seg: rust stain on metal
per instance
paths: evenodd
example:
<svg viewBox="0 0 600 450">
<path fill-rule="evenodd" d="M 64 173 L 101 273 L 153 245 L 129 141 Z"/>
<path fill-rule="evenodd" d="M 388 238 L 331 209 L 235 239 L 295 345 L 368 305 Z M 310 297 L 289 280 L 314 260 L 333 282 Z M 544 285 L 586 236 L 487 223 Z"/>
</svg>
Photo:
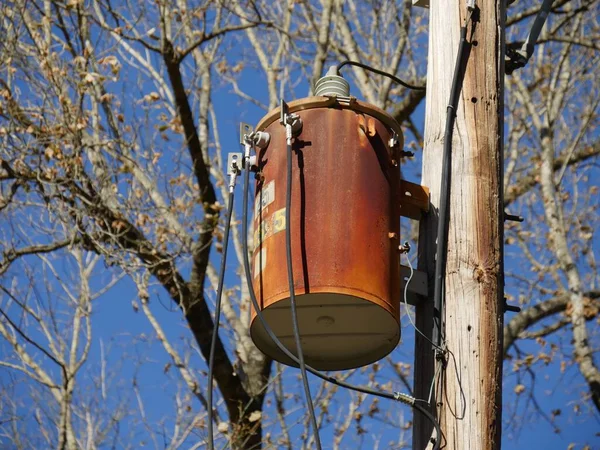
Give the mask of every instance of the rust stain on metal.
<svg viewBox="0 0 600 450">
<path fill-rule="evenodd" d="M 369 117 L 364 117 L 366 116 L 362 114 L 357 116 L 359 129 L 363 132 L 366 136 L 371 137 L 375 136 L 376 132 L 376 128 L 374 119 Z"/>
<path fill-rule="evenodd" d="M 254 233 L 254 241 L 255 249 L 263 242 L 270 237 L 275 234 L 285 230 L 286 226 L 285 207 L 276 211 L 267 217 L 261 217 L 261 223 L 255 224 Z"/>
<path fill-rule="evenodd" d="M 399 231 L 399 209 L 396 194 L 399 184 L 399 171 L 393 167 L 385 142 L 390 138 L 390 131 L 380 121 L 373 121 L 374 137 L 363 144 L 356 134 L 361 116 L 350 110 L 312 109 L 300 112 L 304 124 L 302 133 L 294 145 L 293 183 L 291 209 L 292 254 L 297 293 L 308 293 L 312 289 L 325 287 L 355 289 L 396 316 L 398 312 L 397 294 L 399 263 L 395 245 L 389 240 L 388 233 Z M 259 298 L 265 307 L 288 295 L 284 233 L 273 233 L 256 246 L 256 251 L 265 246 L 269 255 L 269 267 L 261 273 Z M 277 194 L 271 208 L 276 210 L 285 209 L 286 163 L 285 129 L 276 122 L 265 129 L 271 134 L 271 145 L 258 156 L 265 180 L 274 180 Z M 255 222 L 255 229 L 259 227 L 260 216 Z"/>
<path fill-rule="evenodd" d="M 400 169 L 393 165 L 388 142 L 392 136 L 391 123 L 395 123 L 386 112 L 362 103 L 359 111 L 332 103 L 329 98 L 316 97 L 289 103 L 290 111 L 298 113 L 303 120 L 303 131 L 293 144 L 291 220 L 281 228 L 290 227 L 294 278 L 298 307 L 302 309 L 303 293 L 335 293 L 359 297 L 385 310 L 399 323 L 400 266 L 398 250 L 400 207 Z M 256 272 L 255 291 L 262 310 L 289 297 L 286 256 L 285 233 L 276 232 L 274 216 L 280 211 L 285 211 L 286 167 L 287 157 L 284 128 L 275 120 L 277 113 L 270 112 L 260 123 L 256 129 L 270 132 L 271 144 L 257 155 L 263 181 L 257 184 L 256 202 L 261 202 L 261 190 L 272 182 L 275 187 L 268 212 L 258 208 L 254 222 L 256 243 L 252 261 L 263 251 L 269 261 Z M 399 337 L 399 330 L 390 346 L 391 352 Z M 394 130 L 402 143 L 402 136 L 396 123 Z M 352 102 L 354 108 L 360 102 Z"/>
</svg>

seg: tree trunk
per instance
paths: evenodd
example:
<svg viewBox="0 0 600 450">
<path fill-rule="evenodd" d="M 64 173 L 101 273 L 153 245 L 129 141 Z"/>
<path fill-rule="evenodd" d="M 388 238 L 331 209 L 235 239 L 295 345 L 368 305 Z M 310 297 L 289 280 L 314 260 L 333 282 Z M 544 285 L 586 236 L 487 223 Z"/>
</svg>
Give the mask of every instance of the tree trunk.
<svg viewBox="0 0 600 450">
<path fill-rule="evenodd" d="M 501 432 L 501 397 L 503 306 L 503 257 L 502 142 L 503 138 L 504 30 L 505 9 L 503 2 L 492 0 L 479 0 L 467 29 L 468 55 L 453 136 L 447 267 L 445 279 L 445 299 L 442 311 L 442 341 L 452 353 L 445 356 L 446 365 L 436 383 L 434 399 L 443 434 L 442 443 L 445 449 L 499 449 Z M 425 139 L 422 183 L 431 188 L 432 212 L 423 225 L 420 255 L 428 260 L 419 263 L 433 277 L 436 226 L 446 114 L 462 26 L 468 13 L 464 2 L 450 3 L 432 0 L 430 4 L 430 26 L 427 85 Z M 416 341 L 415 396 L 427 399 L 433 373 L 432 353 L 422 338 Z M 432 428 L 417 414 L 415 418 L 413 448 L 425 448 Z M 432 308 L 421 306 L 417 312 L 419 324 L 430 332 Z M 433 302 L 432 288 L 428 302 Z"/>
</svg>

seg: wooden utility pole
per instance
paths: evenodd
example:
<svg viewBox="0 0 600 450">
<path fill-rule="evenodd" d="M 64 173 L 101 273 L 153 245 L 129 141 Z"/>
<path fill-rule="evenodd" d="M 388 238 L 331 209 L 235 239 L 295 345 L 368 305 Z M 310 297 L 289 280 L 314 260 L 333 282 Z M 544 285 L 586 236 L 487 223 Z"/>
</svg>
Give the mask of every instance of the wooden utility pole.
<svg viewBox="0 0 600 450">
<path fill-rule="evenodd" d="M 415 358 L 415 397 L 427 399 L 434 374 L 438 371 L 432 404 L 436 405 L 443 435 L 442 446 L 446 449 L 499 449 L 501 433 L 501 399 L 503 300 L 503 215 L 502 172 L 505 2 L 501 0 L 477 0 L 472 22 L 468 24 L 468 55 L 456 116 L 453 136 L 447 264 L 445 279 L 445 298 L 442 310 L 442 338 L 455 358 L 447 352 L 444 366 L 438 369 L 439 361 L 435 361 L 431 345 L 417 335 Z M 431 188 L 432 211 L 422 222 L 419 249 L 420 269 L 428 272 L 430 281 L 429 298 L 417 308 L 417 325 L 427 334 L 432 331 L 434 259 L 446 113 L 460 38 L 460 29 L 469 13 L 464 1 L 430 0 L 429 21 L 429 43 L 423 171 L 422 184 Z M 427 421 L 415 413 L 413 449 L 426 449 L 433 430 Z"/>
</svg>

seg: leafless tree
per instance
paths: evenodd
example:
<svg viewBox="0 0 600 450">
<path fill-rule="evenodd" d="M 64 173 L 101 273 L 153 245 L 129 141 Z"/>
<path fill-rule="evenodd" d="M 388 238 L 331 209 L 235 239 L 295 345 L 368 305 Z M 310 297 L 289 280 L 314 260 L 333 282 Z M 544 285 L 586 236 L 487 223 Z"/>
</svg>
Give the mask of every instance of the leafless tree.
<svg viewBox="0 0 600 450">
<path fill-rule="evenodd" d="M 223 230 L 223 207 L 227 194 L 223 156 L 232 117 L 219 112 L 217 95 L 235 94 L 243 108 L 273 109 L 281 96 L 287 100 L 311 95 L 313 84 L 328 66 L 346 58 L 363 62 L 420 85 L 425 83 L 427 10 L 413 8 L 410 0 L 208 1 L 13 0 L 0 5 L 0 209 L 2 213 L 0 275 L 0 363 L 9 375 L 2 377 L 0 440 L 20 448 L 94 448 L 104 445 L 128 447 L 143 440 L 154 447 L 205 447 L 206 426 L 216 426 L 221 448 L 310 448 L 314 445 L 296 386 L 297 373 L 272 362 L 256 348 L 249 337 L 250 305 L 241 265 L 243 258 L 238 217 L 232 217 L 232 268 L 223 301 L 223 323 L 217 344 L 214 377 L 220 396 L 215 406 L 215 424 L 206 423 L 206 366 L 214 324 L 212 313 Z M 599 93 L 598 2 L 594 0 L 557 1 L 537 51 L 527 67 L 508 78 L 505 197 L 508 210 L 527 216 L 526 224 L 507 224 L 507 296 L 524 308 L 507 321 L 505 332 L 506 373 L 517 395 L 507 398 L 507 406 L 520 416 L 537 406 L 533 394 L 532 367 L 540 365 L 575 371 L 585 383 L 580 410 L 600 408 L 600 378 L 594 356 L 597 350 L 599 291 L 593 234 L 598 222 L 598 111 Z M 381 401 L 313 382 L 318 421 L 336 447 L 406 448 L 408 417 Z M 353 94 L 391 112 L 405 130 L 407 146 L 421 148 L 423 91 L 410 91 L 358 67 L 344 68 L 344 75 L 353 82 Z M 136 293 L 120 303 L 123 313 L 143 317 L 150 334 L 131 338 L 144 352 L 131 357 L 123 348 L 93 337 L 95 309 L 118 291 L 117 283 Z M 380 388 L 403 390 L 411 376 L 406 349 L 373 366 L 339 376 Z M 169 387 L 175 417 L 157 426 L 148 409 L 153 396 L 137 381 L 137 370 L 155 370 Z M 509 10 L 509 39 L 520 40 L 539 6 L 517 1 Z M 170 330 L 159 299 L 166 295 L 191 332 L 183 342 Z M 265 80 L 259 96 L 243 80 Z M 392 442 L 382 442 L 380 429 L 397 429 Z M 534 353 L 520 346 L 531 339 L 541 347 Z M 405 161 L 404 175 L 411 173 L 411 163 Z"/>
<path fill-rule="evenodd" d="M 595 260 L 594 231 L 598 225 L 598 175 L 597 162 L 600 149 L 597 132 L 600 91 L 598 72 L 599 48 L 586 40 L 596 38 L 598 29 L 597 2 L 577 2 L 561 2 L 560 13 L 552 17 L 544 33 L 532 62 L 527 68 L 508 77 L 510 131 L 507 138 L 505 184 L 505 199 L 507 207 L 524 215 L 529 225 L 511 226 L 507 232 L 507 250 L 515 264 L 507 278 L 513 286 L 510 299 L 518 300 L 524 309 L 507 322 L 504 334 L 504 350 L 514 359 L 512 369 L 519 380 L 515 387 L 517 393 L 523 395 L 533 392 L 534 376 L 530 368 L 559 363 L 563 374 L 570 366 L 578 370 L 585 383 L 583 402 L 575 403 L 575 411 L 592 404 L 600 412 L 600 370 L 594 356 L 598 350 L 598 311 L 599 305 L 598 272 Z M 535 340 L 538 345 L 537 353 L 521 350 L 518 339 Z M 517 23 L 530 12 L 524 9 L 513 17 L 512 22 Z M 560 414 L 561 404 L 551 413 L 551 419 Z M 570 336 L 565 342 L 556 338 L 565 333 Z M 535 407 L 536 402 L 526 402 Z"/>
</svg>

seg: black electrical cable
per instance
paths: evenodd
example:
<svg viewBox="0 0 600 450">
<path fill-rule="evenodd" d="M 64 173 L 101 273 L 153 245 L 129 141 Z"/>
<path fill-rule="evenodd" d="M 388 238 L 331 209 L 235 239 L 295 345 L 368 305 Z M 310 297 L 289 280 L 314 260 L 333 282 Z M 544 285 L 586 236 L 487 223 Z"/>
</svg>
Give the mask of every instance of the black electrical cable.
<svg viewBox="0 0 600 450">
<path fill-rule="evenodd" d="M 308 407 L 316 445 L 318 450 L 321 450 L 321 445 L 318 426 L 315 414 L 309 385 L 301 342 L 298 322 L 292 261 L 291 240 L 291 203 L 293 154 L 291 140 L 289 138 L 286 145 L 287 159 L 287 175 L 286 198 L 286 209 L 285 213 L 286 223 L 285 235 L 286 247 L 286 255 L 289 291 L 293 331 L 298 358 L 299 369 L 300 368 L 306 403 Z"/>
<path fill-rule="evenodd" d="M 249 164 L 246 160 L 244 175 L 243 196 L 242 225 L 242 242 L 244 270 L 246 277 L 250 299 L 257 316 L 266 333 L 279 350 L 295 363 L 299 365 L 299 359 L 285 347 L 274 333 L 264 317 L 254 291 L 253 283 L 250 266 L 248 243 L 248 206 L 249 184 Z M 357 386 L 351 384 L 337 379 L 315 369 L 309 365 L 305 364 L 306 370 L 312 374 L 324 380 L 340 387 L 362 393 L 392 400 L 399 401 L 408 405 L 425 415 L 432 423 L 436 431 L 436 441 L 432 450 L 439 450 L 441 441 L 441 432 L 439 424 L 433 415 L 428 411 L 416 403 L 414 398 L 405 394 L 397 393 L 389 393 L 375 390 L 367 387 Z"/>
<path fill-rule="evenodd" d="M 461 87 L 463 64 L 465 58 L 467 27 L 467 23 L 470 18 L 470 13 L 464 26 L 460 30 L 460 40 L 452 82 L 449 103 L 447 107 L 447 112 L 444 139 L 441 186 L 438 218 L 434 292 L 434 321 L 438 321 L 434 329 L 434 341 L 437 346 L 441 346 L 442 300 L 447 254 L 447 243 L 449 223 L 449 217 L 450 177 L 452 145 L 452 136 Z"/>
<path fill-rule="evenodd" d="M 339 74 L 341 68 L 346 65 L 351 65 L 356 66 L 380 75 L 387 77 L 391 79 L 397 83 L 409 89 L 416 90 L 426 90 L 426 86 L 418 86 L 412 85 L 389 73 L 374 68 L 365 64 L 355 61 L 347 60 L 338 64 L 335 71 Z"/>
<path fill-rule="evenodd" d="M 515 70 L 526 66 L 533 54 L 535 46 L 541 32 L 549 14 L 550 14 L 554 0 L 544 0 L 542 6 L 537 14 L 526 41 L 522 45 L 515 43 L 506 45 L 506 55 L 508 58 L 505 64 L 505 73 L 509 75 L 513 73 Z"/>
<path fill-rule="evenodd" d="M 433 425 L 435 429 L 436 434 L 435 441 L 432 437 L 431 440 L 434 444 L 431 450 L 439 450 L 441 445 L 441 428 L 438 422 L 431 412 L 421 405 L 417 403 L 413 403 L 411 406 L 425 416 Z"/>
<path fill-rule="evenodd" d="M 224 233 L 221 265 L 220 269 L 216 296 L 215 315 L 209 358 L 208 381 L 207 401 L 208 425 L 208 437 L 209 449 L 214 450 L 214 440 L 212 423 L 213 419 L 213 398 L 212 394 L 213 388 L 212 384 L 213 378 L 215 350 L 218 337 L 218 331 L 220 319 L 221 307 L 221 301 L 224 282 L 229 234 L 234 202 L 234 193 L 230 192 L 228 201 L 227 216 Z"/>
</svg>

